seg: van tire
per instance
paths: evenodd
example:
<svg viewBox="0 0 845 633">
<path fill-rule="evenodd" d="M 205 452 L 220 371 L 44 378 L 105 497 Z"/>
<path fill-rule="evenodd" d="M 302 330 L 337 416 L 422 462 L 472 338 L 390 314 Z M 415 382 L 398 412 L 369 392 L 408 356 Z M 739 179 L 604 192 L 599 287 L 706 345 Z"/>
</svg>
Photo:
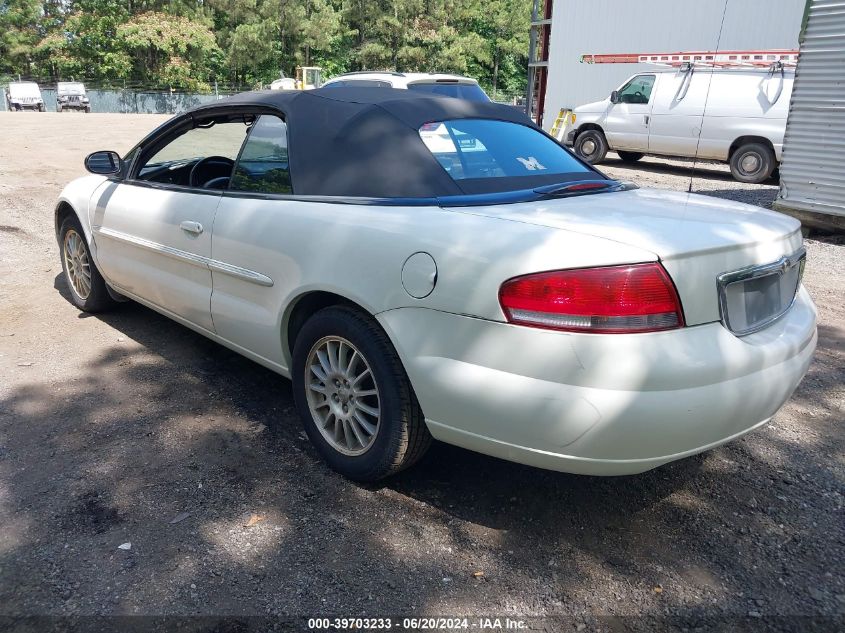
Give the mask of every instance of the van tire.
<svg viewBox="0 0 845 633">
<path fill-rule="evenodd" d="M 762 143 L 753 142 L 744 144 L 737 148 L 730 157 L 730 170 L 735 180 L 746 183 L 758 184 L 767 181 L 775 169 L 776 165 L 774 153 L 770 147 Z"/>
<path fill-rule="evenodd" d="M 638 161 L 645 156 L 644 154 L 639 152 L 633 152 L 617 150 L 617 154 L 622 161 L 632 163 Z"/>
<path fill-rule="evenodd" d="M 603 161 L 608 150 L 607 140 L 601 130 L 592 129 L 588 129 L 577 135 L 574 144 L 574 148 L 577 155 L 590 164 L 597 164 Z"/>
</svg>

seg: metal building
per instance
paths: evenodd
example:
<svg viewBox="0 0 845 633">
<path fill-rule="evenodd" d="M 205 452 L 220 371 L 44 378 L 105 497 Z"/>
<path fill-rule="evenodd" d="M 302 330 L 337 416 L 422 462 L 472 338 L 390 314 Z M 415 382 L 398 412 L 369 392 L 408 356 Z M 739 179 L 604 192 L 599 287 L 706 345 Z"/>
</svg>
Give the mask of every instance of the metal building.
<svg viewBox="0 0 845 633">
<path fill-rule="evenodd" d="M 550 129 L 558 111 L 605 98 L 630 76 L 653 67 L 642 64 L 615 64 L 593 65 L 580 63 L 581 54 L 596 53 L 671 52 L 697 50 L 762 49 L 797 49 L 806 0 L 601 0 L 554 0 L 549 28 L 539 25 L 534 29 L 547 29 L 537 39 L 548 38 L 548 65 L 541 68 L 546 78 L 544 94 L 540 102 L 543 128 Z M 544 65 L 543 56 L 537 55 L 535 64 Z M 538 22 L 549 12 L 539 10 Z M 845 0 L 828 0 L 829 4 L 842 4 Z"/>
<path fill-rule="evenodd" d="M 785 136 L 779 196 L 774 208 L 794 215 L 810 226 L 845 229 L 845 0 L 808 0 L 808 11 L 801 35 L 800 53 Z"/>
</svg>

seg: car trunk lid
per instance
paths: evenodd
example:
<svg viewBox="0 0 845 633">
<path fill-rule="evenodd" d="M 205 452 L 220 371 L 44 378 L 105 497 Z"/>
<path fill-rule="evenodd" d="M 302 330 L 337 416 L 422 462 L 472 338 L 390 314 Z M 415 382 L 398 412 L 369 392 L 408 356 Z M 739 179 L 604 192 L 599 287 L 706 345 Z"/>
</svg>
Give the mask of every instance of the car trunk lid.
<svg viewBox="0 0 845 633">
<path fill-rule="evenodd" d="M 644 189 L 624 191 L 512 204 L 460 207 L 451 207 L 453 211 L 534 224 L 603 238 L 647 250 L 659 258 L 675 283 L 682 301 L 686 323 L 692 325 L 721 320 L 719 278 L 726 273 L 777 262 L 799 252 L 802 244 L 799 222 L 787 216 L 742 203 L 692 194 Z M 760 292 L 760 287 L 749 288 L 748 292 Z"/>
</svg>

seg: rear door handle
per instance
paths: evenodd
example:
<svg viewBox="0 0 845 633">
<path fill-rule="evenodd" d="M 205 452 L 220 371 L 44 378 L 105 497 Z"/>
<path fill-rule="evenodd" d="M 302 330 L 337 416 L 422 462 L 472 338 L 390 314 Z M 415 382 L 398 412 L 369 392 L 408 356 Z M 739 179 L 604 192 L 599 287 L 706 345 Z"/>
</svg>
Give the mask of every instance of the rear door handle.
<svg viewBox="0 0 845 633">
<path fill-rule="evenodd" d="M 644 115 L 644 124 L 647 125 L 648 125 L 650 120 L 650 116 L 648 115 Z"/>
<path fill-rule="evenodd" d="M 199 222 L 191 221 L 184 221 L 180 223 L 180 228 L 185 231 L 193 234 L 198 235 L 203 232 L 203 226 Z"/>
</svg>

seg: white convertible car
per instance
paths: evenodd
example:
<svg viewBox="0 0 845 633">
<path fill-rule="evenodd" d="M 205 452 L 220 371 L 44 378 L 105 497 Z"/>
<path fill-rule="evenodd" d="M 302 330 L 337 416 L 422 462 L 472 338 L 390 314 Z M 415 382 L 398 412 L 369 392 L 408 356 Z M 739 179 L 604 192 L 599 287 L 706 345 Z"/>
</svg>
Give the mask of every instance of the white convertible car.
<svg viewBox="0 0 845 633">
<path fill-rule="evenodd" d="M 55 226 L 72 301 L 83 310 L 97 312 L 129 297 L 291 379 L 306 432 L 328 464 L 350 478 L 373 481 L 414 463 L 434 438 L 504 459 L 561 471 L 602 475 L 634 474 L 716 446 L 765 424 L 789 397 L 807 371 L 816 343 L 816 310 L 801 282 L 804 258 L 799 222 L 783 215 L 715 198 L 636 188 L 610 179 L 580 160 L 510 107 L 387 89 L 334 88 L 310 91 L 249 93 L 197 108 L 163 124 L 123 157 L 106 150 L 85 159 L 91 175 L 74 181 L 63 190 L 55 211 Z"/>
</svg>

